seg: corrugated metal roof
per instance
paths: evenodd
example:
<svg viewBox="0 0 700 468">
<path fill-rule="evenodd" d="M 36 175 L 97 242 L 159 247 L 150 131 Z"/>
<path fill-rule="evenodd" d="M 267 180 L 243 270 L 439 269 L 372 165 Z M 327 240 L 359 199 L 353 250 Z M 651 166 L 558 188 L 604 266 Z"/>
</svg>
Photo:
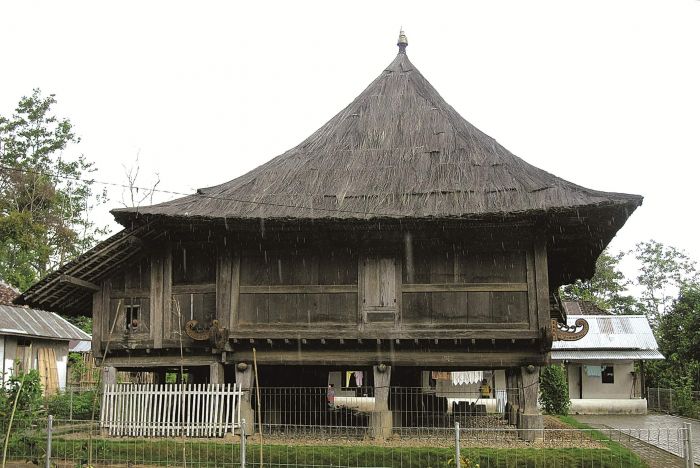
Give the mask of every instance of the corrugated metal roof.
<svg viewBox="0 0 700 468">
<path fill-rule="evenodd" d="M 91 340 L 90 336 L 66 320 L 55 313 L 34 309 L 16 306 L 0 305 L 0 335 L 7 335 L 30 336 L 59 340 Z"/>
<path fill-rule="evenodd" d="M 83 341 L 85 340 L 77 341 L 71 340 L 69 347 L 70 352 L 82 353 L 86 353 L 91 352 L 91 341 Z"/>
<path fill-rule="evenodd" d="M 550 358 L 554 361 L 609 361 L 632 360 L 661 360 L 665 358 L 658 350 L 566 350 L 553 350 Z"/>
<path fill-rule="evenodd" d="M 587 320 L 590 327 L 587 335 L 576 341 L 555 341 L 551 350 L 599 350 L 614 349 L 619 350 L 623 349 L 632 350 L 658 350 L 658 346 L 646 317 L 642 315 L 611 316 L 607 315 L 568 315 L 567 320 L 568 325 L 573 325 L 576 319 L 582 318 Z"/>
</svg>

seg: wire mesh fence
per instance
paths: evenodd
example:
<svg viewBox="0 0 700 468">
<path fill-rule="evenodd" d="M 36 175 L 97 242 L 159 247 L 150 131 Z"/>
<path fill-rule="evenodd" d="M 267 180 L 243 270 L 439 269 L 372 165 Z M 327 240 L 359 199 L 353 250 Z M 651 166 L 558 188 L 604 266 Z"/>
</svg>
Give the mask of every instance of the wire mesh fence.
<svg viewBox="0 0 700 468">
<path fill-rule="evenodd" d="M 506 408 L 507 400 L 506 390 L 486 393 L 476 391 L 427 389 L 420 387 L 389 387 L 385 410 L 378 410 L 379 403 L 374 393 L 383 389 L 376 387 L 337 388 L 329 387 L 279 387 L 269 388 L 261 387 L 259 401 L 255 391 L 250 398 L 255 419 L 256 429 L 261 429 L 265 434 L 338 435 L 361 437 L 373 435 L 372 431 L 378 424 L 378 419 L 384 419 L 382 425 L 388 424 L 392 432 L 401 435 L 414 433 L 423 434 L 437 429 L 453 427 L 455 422 L 460 422 L 464 425 L 499 425 Z"/>
<path fill-rule="evenodd" d="M 457 422 L 454 427 L 435 428 L 429 433 L 416 433 L 381 439 L 320 435 L 287 438 L 282 434 L 261 434 L 243 424 L 248 435 L 242 436 L 240 429 L 215 438 L 173 437 L 113 437 L 104 432 L 99 421 L 53 420 L 50 429 L 47 417 L 32 420 L 22 419 L 15 421 L 8 437 L 7 456 L 10 466 L 103 467 L 161 466 L 204 467 L 347 467 L 475 467 L 592 467 L 692 466 L 684 461 L 691 456 L 690 433 L 688 427 L 622 430 L 558 428 L 529 429 L 482 427 L 463 427 Z"/>
<path fill-rule="evenodd" d="M 669 413 L 677 413 L 689 417 L 700 419 L 700 391 L 692 391 L 685 389 L 655 388 L 651 387 L 647 389 L 647 404 L 649 409 Z"/>
</svg>

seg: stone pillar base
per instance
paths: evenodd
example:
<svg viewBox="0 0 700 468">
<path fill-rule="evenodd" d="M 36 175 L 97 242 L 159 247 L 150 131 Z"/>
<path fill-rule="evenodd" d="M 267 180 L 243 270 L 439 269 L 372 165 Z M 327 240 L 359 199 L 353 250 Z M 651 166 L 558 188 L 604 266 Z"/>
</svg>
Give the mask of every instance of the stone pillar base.
<svg viewBox="0 0 700 468">
<path fill-rule="evenodd" d="M 518 430 L 519 436 L 522 440 L 529 441 L 537 441 L 543 439 L 543 433 L 542 429 L 544 429 L 543 416 L 538 414 L 521 414 L 519 416 Z"/>
<path fill-rule="evenodd" d="M 255 416 L 254 411 L 251 406 L 250 402 L 246 402 L 241 400 L 240 412 L 241 422 L 245 419 L 246 427 L 246 435 L 254 434 L 257 429 L 255 422 Z M 240 429 L 234 433 L 240 434 Z"/>
<path fill-rule="evenodd" d="M 370 420 L 371 434 L 373 438 L 382 440 L 384 439 L 388 439 L 392 436 L 393 426 L 393 418 L 392 411 L 385 410 L 387 411 L 376 411 L 371 413 Z"/>
</svg>

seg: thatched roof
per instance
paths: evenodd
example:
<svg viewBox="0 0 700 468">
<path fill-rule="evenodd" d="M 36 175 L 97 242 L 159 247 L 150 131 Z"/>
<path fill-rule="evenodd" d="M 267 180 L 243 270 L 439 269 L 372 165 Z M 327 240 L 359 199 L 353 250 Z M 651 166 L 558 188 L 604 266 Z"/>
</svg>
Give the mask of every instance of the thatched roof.
<svg viewBox="0 0 700 468">
<path fill-rule="evenodd" d="M 198 190 L 196 194 L 148 207 L 116 209 L 113 213 L 117 220 L 127 226 L 139 216 L 196 219 L 348 219 L 365 220 L 381 218 L 463 218 L 609 205 L 626 206 L 628 214 L 641 204 L 642 196 L 596 191 L 576 185 L 526 163 L 468 122 L 451 107 L 410 61 L 405 52 L 405 45 L 400 44 L 400 52 L 379 76 L 349 105 L 299 145 L 242 176 L 223 184 Z"/>
<path fill-rule="evenodd" d="M 91 291 L 64 279 L 68 276 L 95 284 L 140 254 L 143 241 L 151 242 L 181 227 L 193 231 L 197 222 L 237 229 L 259 229 L 258 220 L 268 220 L 279 226 L 324 221 L 335 229 L 346 230 L 350 222 L 357 229 L 375 228 L 378 220 L 383 226 L 416 224 L 465 227 L 481 224 L 472 220 L 487 220 L 491 232 L 521 223 L 538 227 L 534 230 L 547 241 L 550 289 L 593 274 L 596 258 L 642 201 L 642 196 L 596 191 L 573 184 L 526 163 L 461 117 L 438 93 L 407 58 L 405 38 L 400 37 L 398 56 L 354 101 L 302 143 L 241 177 L 217 186 L 198 190 L 195 194 L 153 206 L 113 210 L 113 215 L 127 228 L 40 280 L 14 302 L 69 313 L 81 313 L 91 307 Z"/>
</svg>

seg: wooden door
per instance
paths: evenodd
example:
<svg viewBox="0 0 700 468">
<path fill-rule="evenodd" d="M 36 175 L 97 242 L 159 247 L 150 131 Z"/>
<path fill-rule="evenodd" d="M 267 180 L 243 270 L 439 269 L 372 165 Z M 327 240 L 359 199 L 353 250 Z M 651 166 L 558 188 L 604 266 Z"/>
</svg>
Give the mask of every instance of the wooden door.
<svg viewBox="0 0 700 468">
<path fill-rule="evenodd" d="M 364 258 L 362 268 L 362 284 L 363 296 L 362 307 L 363 323 L 382 324 L 393 326 L 398 322 L 397 285 L 397 263 L 395 258 L 384 256 L 372 256 Z"/>
</svg>

